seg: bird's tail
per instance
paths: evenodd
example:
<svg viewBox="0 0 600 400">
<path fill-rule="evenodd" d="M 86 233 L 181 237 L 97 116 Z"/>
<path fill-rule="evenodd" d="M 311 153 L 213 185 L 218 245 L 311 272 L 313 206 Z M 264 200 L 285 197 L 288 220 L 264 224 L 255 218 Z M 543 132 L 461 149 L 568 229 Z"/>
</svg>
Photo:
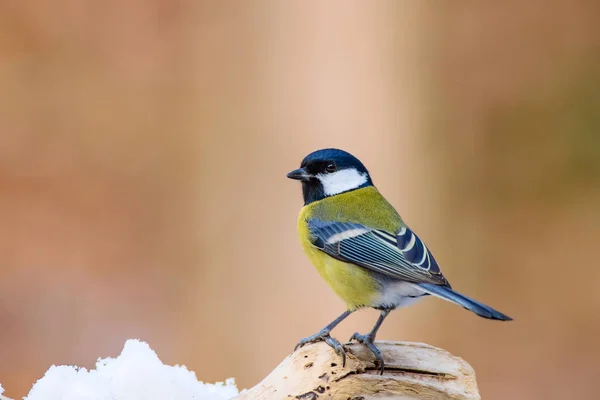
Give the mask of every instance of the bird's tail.
<svg viewBox="0 0 600 400">
<path fill-rule="evenodd" d="M 448 287 L 427 283 L 420 283 L 415 286 L 417 286 L 426 292 L 430 294 L 443 299 L 459 305 L 471 311 L 484 318 L 506 321 L 512 320 L 512 318 L 488 306 L 466 296 L 454 291 Z"/>
</svg>

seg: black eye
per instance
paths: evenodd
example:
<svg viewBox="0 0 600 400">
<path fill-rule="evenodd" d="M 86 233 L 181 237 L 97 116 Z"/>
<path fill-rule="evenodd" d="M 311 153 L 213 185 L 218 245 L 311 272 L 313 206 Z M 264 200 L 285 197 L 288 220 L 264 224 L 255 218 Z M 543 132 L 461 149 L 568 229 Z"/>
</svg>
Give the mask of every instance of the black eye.
<svg viewBox="0 0 600 400">
<path fill-rule="evenodd" d="M 329 164 L 328 164 L 325 169 L 327 173 L 332 173 L 336 171 L 336 165 L 333 163 Z"/>
</svg>

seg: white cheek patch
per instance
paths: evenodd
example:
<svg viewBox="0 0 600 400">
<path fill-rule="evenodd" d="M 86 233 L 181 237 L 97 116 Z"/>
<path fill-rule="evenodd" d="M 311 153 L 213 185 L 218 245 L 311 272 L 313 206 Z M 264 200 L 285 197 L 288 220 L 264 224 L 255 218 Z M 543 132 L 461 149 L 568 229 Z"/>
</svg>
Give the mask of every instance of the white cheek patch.
<svg viewBox="0 0 600 400">
<path fill-rule="evenodd" d="M 362 173 L 353 168 L 345 169 L 335 172 L 327 174 L 318 174 L 317 177 L 320 181 L 323 187 L 325 195 L 330 196 L 355 189 L 367 182 L 368 178 L 366 173 Z"/>
</svg>

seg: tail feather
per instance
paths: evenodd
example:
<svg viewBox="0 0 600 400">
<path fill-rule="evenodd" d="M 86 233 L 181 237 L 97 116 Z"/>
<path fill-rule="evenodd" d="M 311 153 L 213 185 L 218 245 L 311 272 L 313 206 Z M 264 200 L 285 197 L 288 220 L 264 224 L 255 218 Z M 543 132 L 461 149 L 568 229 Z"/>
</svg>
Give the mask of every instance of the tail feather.
<svg viewBox="0 0 600 400">
<path fill-rule="evenodd" d="M 416 285 L 415 285 L 430 294 L 443 299 L 460 305 L 466 309 L 471 311 L 484 318 L 507 321 L 513 320 L 512 318 L 496 310 L 491 307 L 472 299 L 453 290 L 448 287 L 427 283 L 421 283 Z"/>
</svg>

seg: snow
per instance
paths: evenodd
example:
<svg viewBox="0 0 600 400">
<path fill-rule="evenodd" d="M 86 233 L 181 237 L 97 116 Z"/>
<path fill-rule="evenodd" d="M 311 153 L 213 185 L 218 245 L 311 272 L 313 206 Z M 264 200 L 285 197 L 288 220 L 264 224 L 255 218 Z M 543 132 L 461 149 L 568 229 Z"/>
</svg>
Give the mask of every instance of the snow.
<svg viewBox="0 0 600 400">
<path fill-rule="evenodd" d="M 232 378 L 223 383 L 209 384 L 198 381 L 194 372 L 190 371 L 184 366 L 165 366 L 147 343 L 137 340 L 128 340 L 118 358 L 98 359 L 95 370 L 88 370 L 73 366 L 53 366 L 34 385 L 25 400 L 139 400 L 167 399 L 180 400 L 219 400 L 230 399 L 239 393 Z M 0 385 L 0 399 L 3 390 Z"/>
</svg>

